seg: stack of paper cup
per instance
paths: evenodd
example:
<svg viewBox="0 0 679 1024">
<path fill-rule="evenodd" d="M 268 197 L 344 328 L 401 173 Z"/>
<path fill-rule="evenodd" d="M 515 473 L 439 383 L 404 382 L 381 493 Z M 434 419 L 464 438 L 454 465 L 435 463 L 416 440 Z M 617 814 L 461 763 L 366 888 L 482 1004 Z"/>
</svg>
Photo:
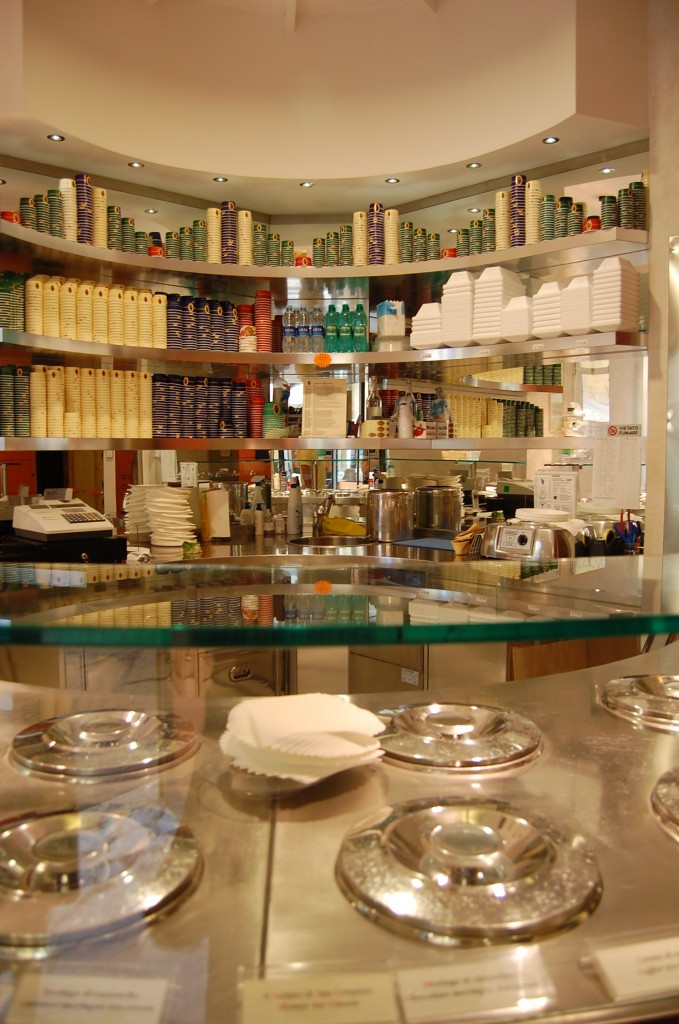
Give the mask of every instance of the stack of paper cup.
<svg viewBox="0 0 679 1024">
<path fill-rule="evenodd" d="M 62 178 L 59 182 L 59 190 L 62 202 L 63 230 L 63 236 L 66 240 L 76 242 L 78 233 L 77 203 L 76 190 L 76 183 L 74 179 Z"/>
<path fill-rule="evenodd" d="M 123 344 L 127 346 L 136 346 L 138 343 L 138 290 L 130 285 L 124 288 L 123 301 Z"/>
<path fill-rule="evenodd" d="M 62 284 L 59 296 L 59 337 L 67 339 L 76 339 L 76 310 L 78 281 L 74 279 L 68 279 Z"/>
<path fill-rule="evenodd" d="M 510 194 L 509 190 L 496 191 L 495 206 L 495 219 L 496 251 L 510 248 Z"/>
<path fill-rule="evenodd" d="M 136 438 L 140 436 L 139 421 L 139 384 L 137 371 L 133 370 L 124 371 L 124 406 L 125 432 L 123 436 L 131 438 Z"/>
<path fill-rule="evenodd" d="M 398 264 L 400 261 L 400 234 L 399 211 L 395 209 L 386 209 L 384 215 L 385 253 L 385 264 Z"/>
<path fill-rule="evenodd" d="M 72 437 L 81 437 L 81 397 L 80 368 L 67 366 L 64 370 L 64 418 L 65 436 Z"/>
<path fill-rule="evenodd" d="M 207 208 L 206 215 L 207 245 L 207 262 L 212 263 L 221 263 L 221 225 L 222 213 L 221 208 L 217 207 Z"/>
<path fill-rule="evenodd" d="M 368 263 L 368 216 L 367 212 L 362 210 L 353 212 L 353 264 L 356 266 L 366 266 Z"/>
<path fill-rule="evenodd" d="M 42 364 L 34 364 L 30 376 L 30 421 L 31 437 L 47 437 L 47 371 L 48 367 Z"/>
<path fill-rule="evenodd" d="M 111 401 L 110 394 L 109 373 L 108 369 L 94 369 L 95 383 L 96 432 L 94 436 L 98 438 L 111 438 Z"/>
<path fill-rule="evenodd" d="M 96 393 L 95 370 L 91 368 L 82 368 L 80 375 L 80 401 L 81 433 L 84 438 L 95 438 L 97 434 L 96 411 Z"/>
<path fill-rule="evenodd" d="M 138 318 L 138 329 L 137 342 L 139 346 L 146 347 L 153 347 L 153 294 L 150 289 L 140 289 L 138 293 L 138 304 L 137 308 Z"/>
<path fill-rule="evenodd" d="M 47 437 L 64 437 L 64 414 L 65 408 L 64 375 L 63 367 L 52 366 L 47 368 L 46 377 Z"/>
<path fill-rule="evenodd" d="M 82 341 L 93 341 L 93 296 L 94 284 L 90 281 L 82 281 L 77 285 L 76 298 L 76 339 Z"/>
<path fill-rule="evenodd" d="M 167 348 L 167 295 L 162 292 L 155 292 L 152 298 L 152 348 Z"/>
<path fill-rule="evenodd" d="M 253 242 L 253 221 L 251 211 L 245 210 L 238 210 L 237 216 L 238 258 L 239 265 L 253 265 L 254 261 Z"/>
<path fill-rule="evenodd" d="M 124 370 L 113 369 L 108 371 L 110 400 L 110 417 L 111 427 L 109 436 L 115 438 L 124 438 L 126 434 L 126 427 L 125 410 L 126 406 L 125 391 L 125 381 Z"/>
<path fill-rule="evenodd" d="M 108 343 L 108 286 L 102 282 L 98 282 L 94 286 L 92 293 L 92 341 L 104 344 Z"/>
<path fill-rule="evenodd" d="M 140 371 L 137 376 L 138 390 L 138 437 L 149 438 L 153 436 L 152 409 L 152 374 L 147 371 Z"/>
<path fill-rule="evenodd" d="M 93 217 L 92 244 L 99 247 L 106 249 L 108 245 L 108 208 L 107 189 L 97 186 L 92 186 L 92 207 Z"/>
<path fill-rule="evenodd" d="M 109 287 L 108 294 L 108 340 L 109 344 L 124 345 L 124 294 L 125 288 L 121 285 L 113 284 Z"/>
<path fill-rule="evenodd" d="M 37 275 L 28 279 L 25 284 L 25 328 L 28 333 L 43 335 L 43 300 L 44 284 L 49 278 L 45 275 Z"/>
<path fill-rule="evenodd" d="M 541 182 L 538 180 L 529 180 L 526 184 L 525 198 L 526 208 L 525 218 L 526 244 L 532 244 L 540 241 L 540 211 L 542 196 Z"/>
<path fill-rule="evenodd" d="M 52 337 L 60 337 L 60 295 L 62 284 L 62 279 L 57 277 L 51 277 L 43 284 L 43 332 L 45 336 Z"/>
</svg>

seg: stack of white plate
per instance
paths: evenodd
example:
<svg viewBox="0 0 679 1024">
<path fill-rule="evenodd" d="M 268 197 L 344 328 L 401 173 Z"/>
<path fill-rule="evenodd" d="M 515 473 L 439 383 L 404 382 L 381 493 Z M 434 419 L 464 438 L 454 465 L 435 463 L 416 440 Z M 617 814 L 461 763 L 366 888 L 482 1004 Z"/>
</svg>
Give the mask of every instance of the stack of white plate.
<svg viewBox="0 0 679 1024">
<path fill-rule="evenodd" d="M 443 287 L 441 305 L 441 337 L 443 344 L 453 346 L 466 346 L 472 344 L 473 326 L 474 286 L 475 280 L 473 274 L 466 271 L 461 271 L 452 273 L 447 283 Z"/>
<path fill-rule="evenodd" d="M 541 181 L 537 180 L 530 180 L 526 182 L 525 199 L 526 206 L 525 211 L 525 240 L 526 244 L 532 244 L 540 241 L 540 209 L 542 197 Z"/>
<path fill-rule="evenodd" d="M 528 340 L 532 335 L 533 317 L 532 298 L 525 295 L 513 297 L 503 308 L 501 314 L 501 337 L 508 342 L 523 342 Z"/>
<path fill-rule="evenodd" d="M 495 224 L 496 250 L 506 249 L 510 248 L 510 194 L 509 190 L 501 190 L 496 193 L 495 204 Z"/>
<path fill-rule="evenodd" d="M 237 210 L 237 217 L 238 265 L 253 265 L 254 261 L 253 236 L 253 221 L 251 211 L 245 210 Z"/>
<path fill-rule="evenodd" d="M 386 209 L 384 215 L 385 253 L 385 264 L 398 264 L 400 261 L 400 235 L 399 212 L 397 209 Z"/>
<path fill-rule="evenodd" d="M 366 211 L 354 211 L 353 216 L 352 249 L 354 266 L 364 266 L 368 264 L 368 216 Z"/>
<path fill-rule="evenodd" d="M 634 266 L 627 260 L 620 257 L 611 257 L 604 260 L 592 275 L 592 328 L 598 331 L 622 331 L 635 332 L 639 330 L 640 312 L 640 286 L 639 275 Z"/>
<path fill-rule="evenodd" d="M 222 259 L 221 250 L 222 212 L 220 207 L 207 208 L 206 215 L 206 240 L 207 238 L 206 250 L 207 262 L 212 263 L 221 263 Z"/>
<path fill-rule="evenodd" d="M 191 488 L 162 487 L 147 491 L 146 499 L 151 535 L 151 543 L 153 547 L 180 548 L 186 542 L 195 542 L 197 532 L 193 514 L 189 501 L 191 493 Z"/>
<path fill-rule="evenodd" d="M 99 343 L 108 344 L 108 286 L 101 282 L 97 282 L 93 288 L 92 299 L 92 322 L 93 340 Z"/>
<path fill-rule="evenodd" d="M 157 348 L 167 348 L 167 295 L 162 292 L 157 292 L 153 294 L 152 305 L 152 347 Z"/>
<path fill-rule="evenodd" d="M 140 484 L 130 486 L 125 495 L 123 502 L 124 521 L 125 533 L 129 538 L 149 537 L 151 530 L 146 498 L 147 493 L 152 487 L 165 489 L 165 485 L 144 485 Z"/>
<path fill-rule="evenodd" d="M 375 737 L 384 730 L 384 724 L 376 715 L 349 702 L 340 696 L 322 693 L 312 693 L 278 697 L 261 697 L 243 700 L 231 710 L 225 731 L 220 738 L 220 749 L 231 759 L 233 767 L 253 774 L 294 781 L 302 785 L 309 785 L 349 768 L 373 762 L 383 756 L 379 742 Z"/>
<path fill-rule="evenodd" d="M 589 334 L 592 328 L 592 317 L 591 300 L 592 284 L 590 274 L 573 278 L 561 291 L 561 320 L 562 332 L 569 335 Z"/>
<path fill-rule="evenodd" d="M 414 349 L 425 349 L 442 347 L 444 343 L 441 339 L 441 303 L 424 303 L 412 319 L 412 329 L 410 337 L 410 346 Z"/>
<path fill-rule="evenodd" d="M 483 343 L 497 343 L 501 338 L 501 317 L 503 308 L 516 296 L 524 295 L 524 284 L 518 275 L 502 267 L 487 267 L 476 281 L 474 292 L 473 341 Z"/>
<path fill-rule="evenodd" d="M 557 337 L 562 333 L 561 318 L 561 282 L 554 281 L 543 284 L 533 298 L 533 334 L 538 338 L 544 339 Z"/>
</svg>

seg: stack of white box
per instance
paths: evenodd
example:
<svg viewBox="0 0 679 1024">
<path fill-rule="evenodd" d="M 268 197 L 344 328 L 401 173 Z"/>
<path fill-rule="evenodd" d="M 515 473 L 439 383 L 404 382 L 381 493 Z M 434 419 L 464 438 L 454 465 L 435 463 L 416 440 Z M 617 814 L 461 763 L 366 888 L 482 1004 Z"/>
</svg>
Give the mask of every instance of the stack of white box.
<svg viewBox="0 0 679 1024">
<path fill-rule="evenodd" d="M 455 347 L 463 347 L 471 344 L 473 340 L 473 324 L 474 290 L 475 278 L 469 271 L 459 271 L 453 273 L 443 287 L 441 305 L 441 336 L 443 344 Z"/>
<path fill-rule="evenodd" d="M 592 328 L 597 331 L 622 331 L 635 332 L 639 330 L 640 310 L 640 290 L 639 275 L 634 267 L 629 261 L 619 257 L 612 257 L 603 260 L 601 264 L 592 274 Z"/>
<path fill-rule="evenodd" d="M 509 300 L 502 310 L 501 317 L 501 336 L 503 340 L 510 342 L 523 342 L 532 337 L 532 323 L 533 319 L 532 306 L 532 297 L 524 295 L 519 295 Z"/>
<path fill-rule="evenodd" d="M 544 339 L 557 337 L 562 333 L 561 322 L 561 282 L 554 281 L 543 284 L 533 298 L 533 334 L 538 338 Z"/>
<path fill-rule="evenodd" d="M 425 349 L 441 347 L 443 343 L 441 339 L 441 303 L 426 303 L 421 306 L 417 313 L 412 319 L 412 329 L 410 337 L 410 346 L 414 349 Z"/>
<path fill-rule="evenodd" d="M 501 340 L 502 334 L 501 323 L 502 311 L 512 298 L 525 294 L 524 285 L 519 275 L 501 267 L 487 267 L 476 281 L 474 295 L 473 332 L 473 341 L 483 343 L 495 343 Z"/>
<path fill-rule="evenodd" d="M 561 289 L 561 322 L 562 332 L 569 335 L 587 334 L 591 332 L 592 324 L 591 296 L 592 288 L 590 275 L 584 275 L 572 279 L 565 288 Z"/>
</svg>

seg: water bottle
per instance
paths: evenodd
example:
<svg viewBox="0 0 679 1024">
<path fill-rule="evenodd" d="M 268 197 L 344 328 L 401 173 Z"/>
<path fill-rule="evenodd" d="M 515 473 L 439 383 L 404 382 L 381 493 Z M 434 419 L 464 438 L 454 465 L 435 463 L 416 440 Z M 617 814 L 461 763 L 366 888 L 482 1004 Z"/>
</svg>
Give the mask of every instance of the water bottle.
<svg viewBox="0 0 679 1024">
<path fill-rule="evenodd" d="M 367 318 L 362 304 L 358 303 L 355 310 L 353 326 L 353 351 L 360 352 L 368 351 Z"/>
<path fill-rule="evenodd" d="M 311 351 L 315 353 L 324 351 L 325 347 L 325 321 L 323 311 L 319 306 L 315 306 L 312 310 L 310 319 L 311 333 Z"/>
<path fill-rule="evenodd" d="M 282 316 L 283 332 L 283 352 L 294 352 L 296 345 L 296 313 L 292 306 L 287 306 Z"/>
<path fill-rule="evenodd" d="M 296 345 L 295 347 L 297 352 L 310 352 L 310 318 L 308 309 L 302 307 L 297 312 L 296 335 Z"/>
<path fill-rule="evenodd" d="M 334 304 L 330 304 L 327 312 L 325 316 L 325 350 L 328 352 L 339 352 L 339 317 Z"/>
<path fill-rule="evenodd" d="M 339 351 L 344 352 L 351 352 L 353 344 L 353 316 L 347 303 L 343 304 L 339 320 Z"/>
</svg>

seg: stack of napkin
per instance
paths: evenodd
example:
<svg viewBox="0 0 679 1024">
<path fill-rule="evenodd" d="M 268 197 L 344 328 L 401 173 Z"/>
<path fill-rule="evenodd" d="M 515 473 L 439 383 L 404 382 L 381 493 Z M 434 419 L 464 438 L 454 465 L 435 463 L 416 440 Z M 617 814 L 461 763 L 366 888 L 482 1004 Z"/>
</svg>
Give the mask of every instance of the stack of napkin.
<svg viewBox="0 0 679 1024">
<path fill-rule="evenodd" d="M 292 780 L 304 784 L 310 784 L 349 768 L 374 761 L 382 755 L 380 744 L 374 737 L 384 729 L 384 723 L 375 715 L 350 703 L 341 696 L 319 693 L 245 699 L 230 712 L 225 732 L 220 737 L 220 747 L 223 753 L 231 758 L 234 766 L 255 774 Z"/>
</svg>

